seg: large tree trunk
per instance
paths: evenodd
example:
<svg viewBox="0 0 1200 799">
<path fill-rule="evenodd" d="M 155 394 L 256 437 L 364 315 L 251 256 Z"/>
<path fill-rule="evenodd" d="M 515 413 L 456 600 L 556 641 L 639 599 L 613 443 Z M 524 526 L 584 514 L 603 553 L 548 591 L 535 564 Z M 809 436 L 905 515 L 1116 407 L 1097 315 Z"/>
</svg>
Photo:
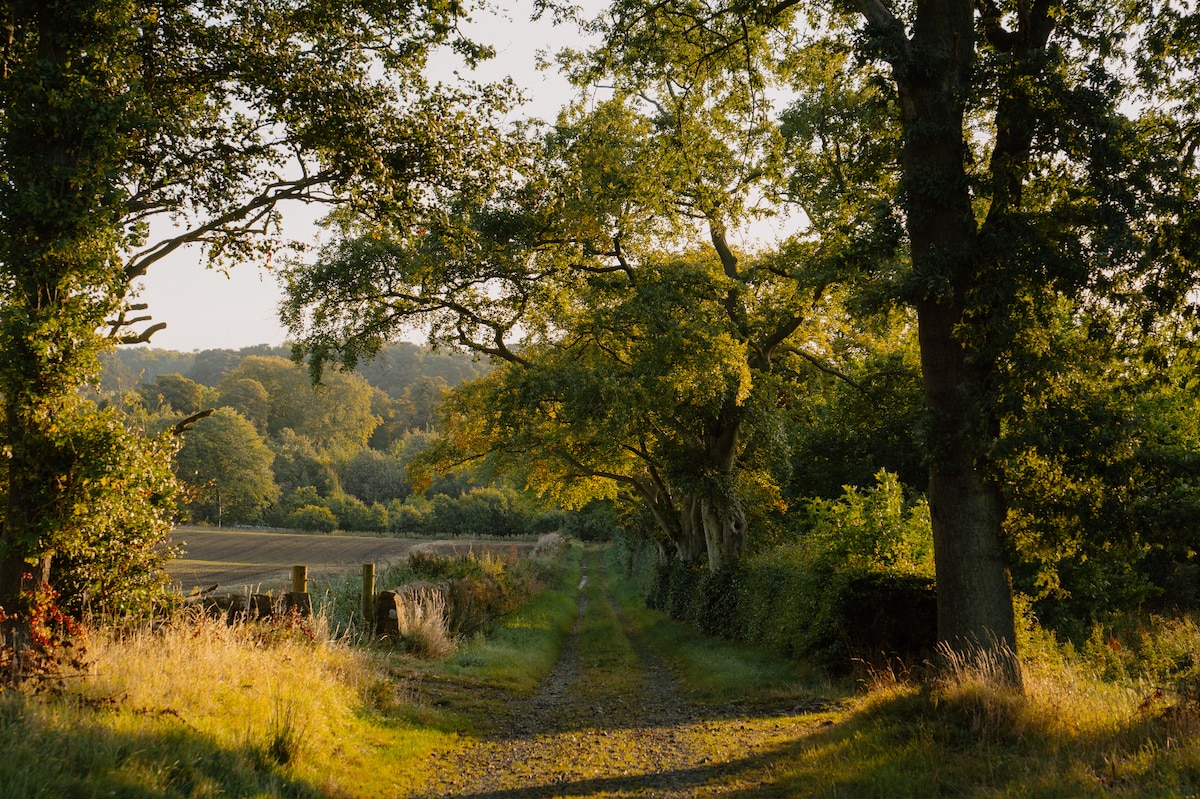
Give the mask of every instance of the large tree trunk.
<svg viewBox="0 0 1200 799">
<path fill-rule="evenodd" d="M 710 568 L 713 572 L 734 567 L 744 551 L 748 536 L 746 517 L 734 486 L 734 473 L 741 426 L 742 408 L 731 398 L 716 421 L 706 433 L 705 446 L 707 463 L 711 471 L 709 488 L 696 503 L 698 517 L 703 530 Z"/>
<path fill-rule="evenodd" d="M 970 361 L 970 355 L 956 339 L 949 321 L 960 317 L 939 306 L 924 307 L 920 317 L 921 353 L 927 404 L 931 415 L 931 457 L 929 500 L 933 533 L 938 602 L 938 632 L 940 641 L 960 657 L 972 661 L 982 656 L 999 668 L 999 675 L 1010 684 L 1020 685 L 1020 670 L 1016 655 L 1015 628 L 1011 586 L 1002 540 L 1005 511 L 1001 490 L 987 470 L 987 452 L 995 437 L 984 402 L 985 391 Z"/>
<path fill-rule="evenodd" d="M 745 515 L 736 497 L 715 497 L 709 496 L 699 501 L 700 510 L 710 569 L 714 572 L 733 567 L 737 562 L 745 548 L 747 527 Z"/>
<path fill-rule="evenodd" d="M 680 534 L 676 541 L 676 558 L 684 563 L 697 564 L 703 560 L 706 554 L 707 546 L 704 524 L 702 501 L 697 497 L 692 496 L 685 499 L 680 510 Z"/>
<path fill-rule="evenodd" d="M 900 97 L 904 142 L 902 154 L 903 189 L 915 284 L 923 287 L 924 297 L 917 302 L 919 337 L 926 400 L 930 416 L 929 449 L 931 463 L 929 492 L 937 576 L 939 639 L 958 655 L 972 659 L 983 656 L 1000 666 L 999 677 L 1013 684 L 1020 684 L 1010 583 L 1002 546 L 1004 508 L 1000 492 L 989 472 L 989 452 L 995 436 L 987 390 L 991 366 L 984 354 L 969 348 L 962 330 L 980 322 L 964 315 L 971 291 L 979 285 L 978 232 L 966 170 L 969 154 L 964 135 L 964 107 L 969 96 L 974 60 L 974 12 L 971 0 L 920 0 L 910 41 L 904 41 L 900 28 L 891 30 L 899 53 L 892 62 Z"/>
</svg>

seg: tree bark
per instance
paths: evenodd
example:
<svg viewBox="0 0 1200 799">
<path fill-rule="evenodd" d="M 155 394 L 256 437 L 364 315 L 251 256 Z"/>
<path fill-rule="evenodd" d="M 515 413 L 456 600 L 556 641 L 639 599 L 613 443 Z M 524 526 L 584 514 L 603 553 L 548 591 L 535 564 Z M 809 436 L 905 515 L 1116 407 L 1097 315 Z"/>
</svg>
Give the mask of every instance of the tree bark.
<svg viewBox="0 0 1200 799">
<path fill-rule="evenodd" d="M 959 657 L 972 661 L 983 655 L 1000 667 L 999 675 L 1008 683 L 1019 686 L 1021 678 L 1016 652 L 1015 625 L 1010 578 L 1002 541 L 1005 510 L 1001 489 L 989 473 L 987 449 L 994 440 L 990 415 L 983 406 L 984 388 L 965 348 L 957 341 L 948 322 L 962 314 L 946 313 L 946 309 L 933 306 L 919 314 L 922 364 L 927 404 L 932 418 L 929 496 L 937 583 L 939 640 Z"/>
<path fill-rule="evenodd" d="M 698 564 L 705 558 L 707 550 L 707 540 L 705 532 L 702 501 L 697 496 L 692 496 L 685 499 L 680 510 L 680 534 L 676 542 L 676 558 L 684 563 L 693 564 Z"/>
<path fill-rule="evenodd" d="M 714 572 L 735 566 L 744 551 L 748 536 L 747 520 L 733 483 L 741 426 L 742 410 L 731 398 L 717 420 L 705 435 L 705 453 L 712 481 L 704 495 L 696 501 L 698 517 L 703 529 L 710 569 Z"/>
<path fill-rule="evenodd" d="M 996 433 L 987 391 L 991 366 L 985 354 L 968 347 L 961 330 L 975 322 L 965 314 L 971 291 L 980 284 L 977 230 L 966 168 L 970 157 L 964 135 L 964 109 L 970 94 L 974 57 L 974 11 L 970 0 L 920 0 L 911 37 L 892 58 L 893 72 L 900 97 L 904 141 L 902 153 L 903 190 L 915 283 L 924 289 L 917 303 L 919 341 L 926 401 L 930 420 L 930 502 L 938 593 L 938 638 L 956 654 L 972 659 L 984 655 L 1001 667 L 997 676 L 1013 685 L 1020 685 L 1010 580 L 1002 548 L 1004 509 L 1000 490 L 989 470 L 989 452 Z"/>
<path fill-rule="evenodd" d="M 736 497 L 704 497 L 699 503 L 710 570 L 714 572 L 735 566 L 745 548 L 747 524 L 744 512 Z"/>
</svg>

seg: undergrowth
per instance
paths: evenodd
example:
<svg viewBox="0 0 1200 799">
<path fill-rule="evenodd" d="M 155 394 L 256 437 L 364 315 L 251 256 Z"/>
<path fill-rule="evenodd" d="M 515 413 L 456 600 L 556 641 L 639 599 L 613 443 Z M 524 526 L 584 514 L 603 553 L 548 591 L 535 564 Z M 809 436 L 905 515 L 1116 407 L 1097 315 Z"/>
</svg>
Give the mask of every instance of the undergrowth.
<svg viewBox="0 0 1200 799">
<path fill-rule="evenodd" d="M 1047 797 L 1188 797 L 1200 795 L 1200 625 L 1194 617 L 1132 616 L 1122 622 L 1096 626 L 1090 638 L 1078 647 L 1058 639 L 1027 616 L 1020 634 L 1023 687 L 1019 690 L 1004 686 L 986 660 L 942 656 L 943 669 L 898 660 L 860 661 L 850 675 L 829 680 L 813 670 L 801 671 L 789 692 L 799 699 L 794 705 L 809 714 L 800 720 L 792 744 L 772 753 L 771 777 L 754 794 L 763 797 Z M 627 577 L 618 589 L 626 612 L 661 654 L 666 656 L 683 682 L 702 696 L 771 696 L 772 685 L 788 685 L 780 673 L 755 667 L 754 651 L 770 663 L 764 651 L 704 636 L 696 628 L 644 607 L 646 573 L 629 576 L 620 550 L 612 554 L 611 569 Z"/>
<path fill-rule="evenodd" d="M 90 630 L 87 667 L 72 679 L 0 692 L 0 799 L 114 796 L 195 797 L 398 797 L 420 786 L 432 749 L 453 749 L 465 715 L 432 700 L 411 675 L 425 675 L 433 684 L 468 670 L 476 682 L 530 686 L 552 665 L 570 622 L 574 588 L 563 591 L 544 592 L 495 623 L 492 637 L 472 636 L 446 661 L 426 663 L 392 647 L 372 645 L 359 629 L 319 610 L 313 617 L 285 616 L 272 621 L 234 624 L 189 611 L 152 625 L 107 624 Z M 573 567 L 505 565 L 506 569 L 578 575 L 577 556 Z"/>
</svg>

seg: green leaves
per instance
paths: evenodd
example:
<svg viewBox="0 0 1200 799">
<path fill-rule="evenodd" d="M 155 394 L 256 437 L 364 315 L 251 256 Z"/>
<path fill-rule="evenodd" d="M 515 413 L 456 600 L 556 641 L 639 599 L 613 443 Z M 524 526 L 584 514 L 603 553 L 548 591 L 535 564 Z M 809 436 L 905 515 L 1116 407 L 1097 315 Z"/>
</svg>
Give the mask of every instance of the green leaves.
<svg viewBox="0 0 1200 799">
<path fill-rule="evenodd" d="M 461 39 L 455 27 L 463 13 L 458 2 L 385 3 L 374 0 L 336 0 L 314 3 L 285 0 L 117 0 L 47 3 L 6 3 L 1 11 L 8 34 L 0 77 L 0 385 L 7 420 L 9 512 L 0 535 L 0 605 L 12 604 L 22 563 L 60 552 L 75 499 L 59 490 L 71 476 L 62 472 L 45 421 L 72 408 L 76 390 L 98 374 L 97 355 L 115 342 L 145 341 L 147 331 L 130 328 L 150 320 L 131 300 L 134 279 L 185 244 L 199 244 L 209 262 L 221 266 L 266 259 L 282 245 L 277 210 L 288 201 L 348 207 L 402 229 L 438 209 L 447 190 L 468 195 L 490 179 L 485 168 L 498 138 L 485 118 L 511 103 L 510 87 L 431 88 L 422 73 L 431 48 L 448 43 L 473 60 L 487 51 Z M 341 435 L 362 444 L 368 411 L 324 417 L 321 435 L 331 443 Z M 119 504 L 101 506 L 118 515 Z"/>
</svg>

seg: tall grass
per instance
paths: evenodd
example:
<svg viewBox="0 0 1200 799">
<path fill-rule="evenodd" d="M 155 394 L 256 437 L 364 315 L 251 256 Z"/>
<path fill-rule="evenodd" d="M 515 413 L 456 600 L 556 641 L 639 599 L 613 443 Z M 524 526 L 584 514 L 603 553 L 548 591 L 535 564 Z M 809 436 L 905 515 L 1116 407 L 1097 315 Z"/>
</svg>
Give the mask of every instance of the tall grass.
<svg viewBox="0 0 1200 799">
<path fill-rule="evenodd" d="M 54 692 L 0 691 L 0 799 L 116 796 L 149 797 L 399 797 L 421 791 L 431 749 L 454 750 L 462 726 L 473 723 L 437 692 L 459 688 L 444 678 L 468 674 L 474 684 L 530 689 L 552 667 L 573 615 L 579 552 L 564 561 L 517 564 L 489 558 L 462 559 L 451 566 L 485 576 L 511 575 L 528 588 L 535 580 L 552 581 L 559 590 L 547 591 L 498 621 L 492 637 L 470 636 L 452 658 L 429 662 L 412 658 L 407 649 L 373 645 L 354 616 L 330 614 L 332 590 L 318 599 L 318 612 L 312 619 L 288 616 L 266 623 L 227 624 L 202 615 L 182 613 L 155 627 L 113 624 L 91 631 L 87 670 Z M 338 589 L 342 610 L 360 606 L 359 586 L 352 582 Z M 434 610 L 405 622 L 410 637 L 445 610 Z M 503 603 L 515 602 L 516 594 L 505 594 Z"/>
<path fill-rule="evenodd" d="M 399 782 L 419 779 L 419 755 L 448 740 L 438 729 L 406 723 L 396 709 L 402 702 L 379 660 L 330 637 L 322 619 L 286 618 L 276 623 L 227 626 L 203 615 L 180 616 L 158 629 L 93 633 L 90 672 L 53 697 L 10 691 L 0 695 L 0 799 L 75 796 L 392 796 Z M 389 752 L 390 769 L 378 768 L 382 752 Z"/>
<path fill-rule="evenodd" d="M 396 603 L 398 634 L 410 650 L 419 657 L 430 659 L 444 658 L 457 648 L 448 626 L 446 595 L 434 586 L 426 585 L 408 594 L 405 601 Z"/>
</svg>

